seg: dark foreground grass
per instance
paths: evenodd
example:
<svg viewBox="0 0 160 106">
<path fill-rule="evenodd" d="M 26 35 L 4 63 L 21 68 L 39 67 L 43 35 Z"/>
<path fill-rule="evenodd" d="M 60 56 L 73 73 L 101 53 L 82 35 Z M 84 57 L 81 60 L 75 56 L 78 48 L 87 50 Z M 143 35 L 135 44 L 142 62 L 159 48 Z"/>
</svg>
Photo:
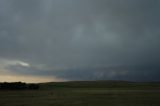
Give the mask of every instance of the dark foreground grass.
<svg viewBox="0 0 160 106">
<path fill-rule="evenodd" d="M 154 91 L 153 86 L 153 84 L 151 88 L 151 89 L 143 87 L 142 88 L 138 90 L 138 86 L 136 84 L 136 89 L 133 89 L 135 86 L 127 88 L 127 86 L 125 86 L 123 90 L 122 86 L 120 89 L 117 87 L 108 88 L 100 86 L 94 86 L 90 87 L 84 86 L 85 84 L 81 82 L 81 83 L 77 84 L 80 86 L 76 87 L 73 83 L 68 84 L 67 82 L 65 83 L 57 83 L 55 84 L 60 84 L 55 86 L 53 83 L 47 84 L 42 84 L 42 89 L 35 91 L 28 91 L 30 90 L 22 91 L 0 91 L 0 106 L 160 106 L 160 92 L 158 88 L 160 87 L 156 86 Z M 61 85 L 63 85 L 66 84 L 66 87 Z M 50 86 L 50 88 L 46 89 L 46 88 Z M 90 85 L 95 85 L 92 81 L 93 84 Z"/>
</svg>

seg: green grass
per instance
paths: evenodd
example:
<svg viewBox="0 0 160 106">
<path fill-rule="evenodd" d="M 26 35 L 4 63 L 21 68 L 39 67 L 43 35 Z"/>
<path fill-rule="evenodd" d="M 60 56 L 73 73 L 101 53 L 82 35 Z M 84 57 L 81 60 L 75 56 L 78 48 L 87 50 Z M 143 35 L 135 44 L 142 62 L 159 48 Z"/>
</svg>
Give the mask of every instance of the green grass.
<svg viewBox="0 0 160 106">
<path fill-rule="evenodd" d="M 86 81 L 84 82 L 73 82 L 53 83 L 48 83 L 40 84 L 41 88 L 40 90 L 34 91 L 24 90 L 26 91 L 0 91 L 0 106 L 160 106 L 160 84 L 158 83 L 135 83 L 116 81 L 96 81 L 90 82 Z"/>
</svg>

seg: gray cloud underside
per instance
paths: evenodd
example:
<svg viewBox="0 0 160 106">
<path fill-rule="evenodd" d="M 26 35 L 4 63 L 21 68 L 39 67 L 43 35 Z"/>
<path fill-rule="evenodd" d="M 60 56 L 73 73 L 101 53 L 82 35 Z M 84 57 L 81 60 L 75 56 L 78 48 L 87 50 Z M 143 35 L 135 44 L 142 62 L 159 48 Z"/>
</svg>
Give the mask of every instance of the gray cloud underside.
<svg viewBox="0 0 160 106">
<path fill-rule="evenodd" d="M 121 80 L 138 81 L 160 81 L 160 76 L 159 78 L 160 72 L 160 66 L 159 66 L 156 64 L 144 64 L 146 65 L 140 64 L 142 65 L 123 66 L 121 66 L 102 68 L 89 68 L 77 69 L 59 70 L 54 71 L 52 70 L 44 70 L 38 69 L 34 67 L 27 68 L 19 65 L 15 66 L 11 66 L 7 67 L 7 69 L 11 69 L 14 72 L 19 74 L 20 75 L 24 75 L 31 76 L 29 75 L 40 76 L 46 76 L 50 77 L 53 76 L 58 78 L 62 78 L 66 80 Z"/>
<path fill-rule="evenodd" d="M 155 80 L 159 80 L 160 72 L 159 74 L 160 52 L 160 12 L 160 0 L 119 0 L 121 1 L 113 0 L 10 0 L 0 0 L 0 58 L 12 59 L 24 61 L 32 65 L 34 67 L 26 68 L 22 67 L 18 71 L 19 66 L 9 66 L 9 69 L 14 72 L 25 74 L 25 73 L 39 75 L 51 75 L 68 79 L 79 80 L 107 79 L 111 78 L 116 79 L 125 79 L 146 80 L 150 79 Z M 45 68 L 40 69 L 35 67 L 42 64 Z M 126 71 L 123 72 L 119 66 L 124 66 Z M 112 71 L 107 67 L 112 67 L 117 68 Z M 140 68 L 139 64 L 147 64 L 140 67 L 144 68 Z"/>
</svg>

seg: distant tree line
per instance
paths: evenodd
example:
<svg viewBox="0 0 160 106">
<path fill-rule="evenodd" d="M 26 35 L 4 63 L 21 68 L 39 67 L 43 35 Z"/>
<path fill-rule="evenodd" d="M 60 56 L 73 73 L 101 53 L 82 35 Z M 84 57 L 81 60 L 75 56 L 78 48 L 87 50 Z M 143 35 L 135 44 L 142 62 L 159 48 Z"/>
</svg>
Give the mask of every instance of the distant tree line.
<svg viewBox="0 0 160 106">
<path fill-rule="evenodd" d="M 39 85 L 37 84 L 28 84 L 20 82 L 15 82 L 11 83 L 5 82 L 4 83 L 0 83 L 0 90 L 38 90 L 39 89 Z"/>
</svg>

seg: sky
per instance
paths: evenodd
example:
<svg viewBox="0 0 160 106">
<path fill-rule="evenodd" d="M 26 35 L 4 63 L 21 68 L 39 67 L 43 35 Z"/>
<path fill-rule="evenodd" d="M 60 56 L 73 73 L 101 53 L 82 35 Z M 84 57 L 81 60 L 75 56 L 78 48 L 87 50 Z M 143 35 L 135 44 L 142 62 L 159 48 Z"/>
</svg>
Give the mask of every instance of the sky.
<svg viewBox="0 0 160 106">
<path fill-rule="evenodd" d="M 10 82 L 14 81 L 37 82 L 61 81 L 82 80 L 118 80 L 141 81 L 160 81 L 160 0 L 0 0 L 0 82 L 6 81 Z"/>
</svg>

